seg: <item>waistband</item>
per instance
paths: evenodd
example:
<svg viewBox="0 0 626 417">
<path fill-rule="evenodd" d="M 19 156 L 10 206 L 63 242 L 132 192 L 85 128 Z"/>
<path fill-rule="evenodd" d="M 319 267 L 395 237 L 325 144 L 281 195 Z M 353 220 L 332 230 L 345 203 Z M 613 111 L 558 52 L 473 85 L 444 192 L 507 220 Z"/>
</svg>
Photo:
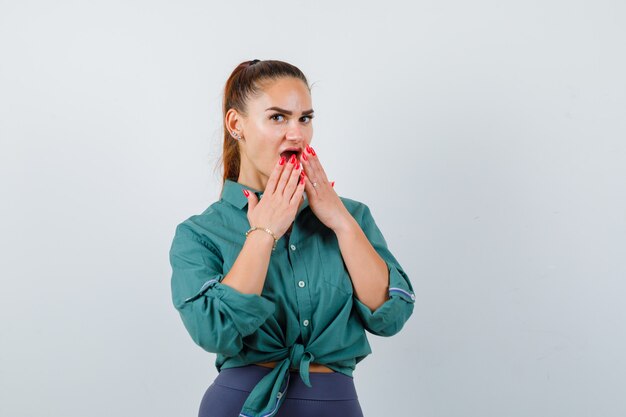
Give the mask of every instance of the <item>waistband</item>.
<svg viewBox="0 0 626 417">
<path fill-rule="evenodd" d="M 353 378 L 339 372 L 327 373 L 313 373 L 309 374 L 312 387 L 308 387 L 304 383 L 298 376 L 298 370 L 290 370 L 291 376 L 288 389 L 284 398 L 319 400 L 353 400 L 358 399 Z M 257 383 L 266 375 L 272 371 L 272 368 L 268 368 L 258 365 L 252 364 L 246 366 L 222 369 L 219 373 L 214 382 L 215 384 L 247 392 L 251 392 Z"/>
</svg>

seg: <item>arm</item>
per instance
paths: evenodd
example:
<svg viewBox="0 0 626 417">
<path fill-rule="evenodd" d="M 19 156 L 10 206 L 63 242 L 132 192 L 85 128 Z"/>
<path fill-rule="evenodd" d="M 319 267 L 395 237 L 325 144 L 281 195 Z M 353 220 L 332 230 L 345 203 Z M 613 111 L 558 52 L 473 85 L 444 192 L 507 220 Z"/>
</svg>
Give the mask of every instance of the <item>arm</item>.
<svg viewBox="0 0 626 417">
<path fill-rule="evenodd" d="M 388 298 L 389 271 L 385 262 L 375 250 L 359 225 L 354 218 L 350 217 L 347 221 L 345 226 L 336 231 L 338 241 L 342 257 L 347 268 L 352 281 L 357 299 L 371 310 L 375 310 L 385 302 Z"/>
<path fill-rule="evenodd" d="M 251 258 L 264 258 L 261 254 L 256 252 L 266 243 L 260 233 L 253 239 L 254 233 L 250 236 L 235 263 L 239 264 L 236 270 L 234 266 L 227 275 L 232 286 L 222 283 L 226 278 L 223 273 L 223 260 L 219 251 L 212 243 L 199 236 L 182 223 L 177 228 L 170 250 L 170 261 L 172 268 L 171 289 L 174 306 L 179 312 L 185 326 L 195 343 L 207 351 L 232 356 L 236 355 L 243 347 L 242 338 L 255 332 L 274 311 L 274 304 L 255 291 L 259 284 L 262 289 L 269 260 L 265 261 L 265 271 L 261 280 L 262 262 L 245 262 Z M 251 281 L 250 288 L 240 285 L 247 279 Z M 246 267 L 251 267 L 250 275 L 245 276 Z M 268 252 L 272 250 L 270 241 Z"/>
<path fill-rule="evenodd" d="M 230 270 L 221 282 L 243 293 L 261 295 L 267 274 L 271 254 L 274 240 L 272 236 L 263 231 L 256 230 L 247 237 L 242 249 Z"/>
<path fill-rule="evenodd" d="M 414 308 L 415 297 L 410 280 L 398 262 L 388 249 L 385 239 L 375 222 L 367 205 L 362 204 L 358 212 L 352 217 L 343 222 L 343 226 L 335 230 L 339 243 L 341 253 L 353 283 L 355 291 L 354 302 L 356 310 L 366 329 L 374 334 L 382 336 L 390 336 L 399 332 L 412 313 Z"/>
</svg>

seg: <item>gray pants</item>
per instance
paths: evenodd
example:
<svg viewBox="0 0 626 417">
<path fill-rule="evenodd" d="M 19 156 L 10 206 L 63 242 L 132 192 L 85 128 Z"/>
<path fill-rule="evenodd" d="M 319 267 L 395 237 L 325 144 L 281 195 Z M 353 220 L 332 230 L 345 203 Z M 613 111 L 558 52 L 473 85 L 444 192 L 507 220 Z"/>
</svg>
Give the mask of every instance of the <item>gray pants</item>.
<svg viewBox="0 0 626 417">
<path fill-rule="evenodd" d="M 364 417 L 358 400 L 353 378 L 337 372 L 329 373 L 319 373 L 313 372 L 309 374 L 312 387 L 307 387 L 300 378 L 297 371 L 292 370 L 289 386 L 284 401 L 275 417 Z M 255 364 L 242 367 L 223 369 L 205 393 L 200 406 L 199 417 L 238 417 L 245 400 L 258 381 L 272 370 Z"/>
</svg>

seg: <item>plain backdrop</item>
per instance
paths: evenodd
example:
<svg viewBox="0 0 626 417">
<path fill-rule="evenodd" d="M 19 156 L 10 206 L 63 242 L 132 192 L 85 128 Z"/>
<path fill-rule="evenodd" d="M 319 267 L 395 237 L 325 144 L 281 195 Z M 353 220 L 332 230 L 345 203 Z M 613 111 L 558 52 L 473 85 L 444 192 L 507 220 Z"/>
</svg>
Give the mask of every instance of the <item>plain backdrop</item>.
<svg viewBox="0 0 626 417">
<path fill-rule="evenodd" d="M 196 416 L 201 397 L 216 375 L 213 355 L 194 345 L 171 302 L 168 252 L 176 225 L 216 201 L 221 185 L 221 93 L 227 77 L 240 61 L 277 58 L 298 66 L 309 78 L 315 112 L 313 144 L 338 194 L 368 203 L 388 245 L 411 278 L 417 297 L 414 314 L 400 333 L 390 338 L 368 335 L 374 352 L 358 365 L 354 377 L 365 416 L 473 417 L 626 416 L 626 308 L 624 303 L 626 268 L 626 7 L 623 1 L 396 1 L 117 1 L 1 1 L 0 6 L 0 252 L 0 415 L 10 417 Z"/>
</svg>

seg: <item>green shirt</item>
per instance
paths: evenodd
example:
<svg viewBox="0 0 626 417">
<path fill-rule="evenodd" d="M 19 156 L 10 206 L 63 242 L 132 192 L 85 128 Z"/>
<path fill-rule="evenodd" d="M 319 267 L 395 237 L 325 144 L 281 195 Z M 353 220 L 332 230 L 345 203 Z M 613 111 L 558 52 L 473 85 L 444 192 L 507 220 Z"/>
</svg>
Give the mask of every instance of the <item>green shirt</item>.
<svg viewBox="0 0 626 417">
<path fill-rule="evenodd" d="M 344 197 L 339 198 L 356 220 L 372 245 L 388 266 L 389 276 L 388 300 L 373 312 L 354 295 L 350 276 L 342 258 L 336 235 L 315 216 L 306 197 L 296 214 L 291 233 L 283 235 L 271 255 L 262 294 L 244 294 L 221 282 L 236 260 L 246 239 L 245 232 L 251 227 L 247 218 L 247 200 L 241 191 L 244 187 L 262 198 L 263 193 L 227 179 L 219 199 L 199 215 L 193 215 L 177 226 L 169 254 L 172 268 L 171 286 L 173 303 L 193 341 L 205 350 L 217 354 L 215 365 L 218 370 L 262 362 L 278 361 L 275 368 L 254 387 L 241 410 L 241 416 L 264 417 L 274 415 L 280 406 L 289 381 L 289 368 L 299 368 L 300 377 L 309 387 L 309 364 L 315 362 L 351 377 L 356 364 L 372 352 L 365 331 L 381 336 L 391 336 L 399 332 L 413 311 L 415 298 L 410 280 L 390 251 L 366 204 Z"/>
</svg>

